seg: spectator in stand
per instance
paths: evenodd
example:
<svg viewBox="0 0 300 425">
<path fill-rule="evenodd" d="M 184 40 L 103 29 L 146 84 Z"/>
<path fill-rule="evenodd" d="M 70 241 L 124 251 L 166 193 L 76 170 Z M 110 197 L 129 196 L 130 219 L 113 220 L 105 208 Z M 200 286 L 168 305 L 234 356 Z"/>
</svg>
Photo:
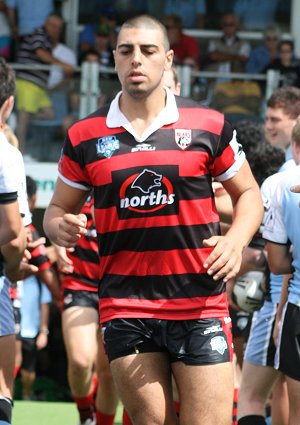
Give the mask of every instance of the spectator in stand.
<svg viewBox="0 0 300 425">
<path fill-rule="evenodd" d="M 25 36 L 31 34 L 36 28 L 40 27 L 44 24 L 45 20 L 50 14 L 54 12 L 54 0 L 6 0 L 6 4 L 8 9 L 8 16 L 11 29 L 16 46 L 15 45 L 16 49 Z"/>
<path fill-rule="evenodd" d="M 182 24 L 183 28 L 204 28 L 205 20 L 206 8 L 206 4 L 205 0 L 166 0 L 164 3 L 164 11 L 165 15 L 171 15 L 175 14 L 182 17 Z"/>
<path fill-rule="evenodd" d="M 233 9 L 234 13 L 240 18 L 242 25 L 243 30 L 259 30 L 263 31 L 267 25 L 271 24 L 275 20 L 275 16 L 276 10 L 278 6 L 279 0 L 236 0 Z"/>
<path fill-rule="evenodd" d="M 265 71 L 271 69 L 279 71 L 282 78 L 284 78 L 280 82 L 280 86 L 291 86 L 300 87 L 300 64 L 299 60 L 295 57 L 294 48 L 294 42 L 291 40 L 282 40 L 279 44 L 279 57 L 272 62 L 268 67 L 266 67 Z"/>
<path fill-rule="evenodd" d="M 198 42 L 196 38 L 190 36 L 183 33 L 182 20 L 180 16 L 176 15 L 168 15 L 164 18 L 163 22 L 167 30 L 167 33 L 171 48 L 174 52 L 174 65 L 183 65 L 191 60 L 191 59 L 199 65 L 200 55 L 200 51 Z"/>
<path fill-rule="evenodd" d="M 225 114 L 226 119 L 232 123 L 232 124 L 242 120 L 246 119 L 258 122 L 261 121 L 261 110 L 263 98 L 260 86 L 257 82 L 243 79 L 233 79 L 229 81 L 221 82 L 215 84 L 212 105 L 217 110 Z M 232 72 L 241 73 L 244 71 L 244 65 L 240 62 L 236 62 L 232 64 Z"/>
<path fill-rule="evenodd" d="M 100 53 L 105 52 L 103 56 L 102 63 L 108 65 L 112 65 L 112 51 L 115 45 L 116 37 L 116 32 L 118 15 L 116 9 L 111 6 L 107 6 L 102 9 L 96 24 L 87 24 L 83 29 L 80 35 L 79 40 L 79 58 L 82 63 L 82 57 L 87 51 L 94 50 L 98 51 Z M 104 58 L 109 57 L 109 62 Z M 110 53 L 109 56 L 106 52 Z"/>
<path fill-rule="evenodd" d="M 77 56 L 75 52 L 65 44 L 61 40 L 61 32 L 56 31 L 52 33 L 51 41 L 53 46 L 52 50 L 52 54 L 54 58 L 65 63 L 69 65 L 73 69 L 64 69 L 59 65 L 55 64 L 51 65 L 50 73 L 48 80 L 48 88 L 52 90 L 68 90 L 70 81 L 74 74 L 77 63 Z"/>
<path fill-rule="evenodd" d="M 231 13 L 225 13 L 221 19 L 221 26 L 224 34 L 218 39 L 210 40 L 208 47 L 208 64 L 206 67 L 207 70 L 219 71 L 221 73 L 226 73 L 231 72 L 233 63 L 241 62 L 242 64 L 246 63 L 250 55 L 251 47 L 249 43 L 240 39 L 237 33 L 240 25 L 239 18 L 235 15 Z"/>
<path fill-rule="evenodd" d="M 0 57 L 4 57 L 8 61 L 11 57 L 11 49 L 12 39 L 10 26 L 9 24 L 7 8 L 5 2 L 5 0 L 0 0 Z"/>
<path fill-rule="evenodd" d="M 265 29 L 264 34 L 264 43 L 252 49 L 250 54 L 249 59 L 246 64 L 245 71 L 248 73 L 260 73 L 264 71 L 267 66 L 273 64 L 274 60 L 278 58 L 278 44 L 280 40 L 281 35 L 281 31 L 277 25 L 272 24 Z"/>
<path fill-rule="evenodd" d="M 20 144 L 20 149 L 24 154 L 28 126 L 30 119 L 34 118 L 41 119 L 50 119 L 54 118 L 54 111 L 49 97 L 46 91 L 49 73 L 44 70 L 37 70 L 33 69 L 32 65 L 56 64 L 61 66 L 66 74 L 74 72 L 74 68 L 65 62 L 57 59 L 52 55 L 53 44 L 52 40 L 57 37 L 57 34 L 61 34 L 63 26 L 63 19 L 57 14 L 52 14 L 47 17 L 44 26 L 37 29 L 26 37 L 20 47 L 17 60 L 18 64 L 31 65 L 30 69 L 24 69 L 17 72 L 17 94 L 16 98 L 17 118 L 17 123 L 16 134 Z"/>
</svg>

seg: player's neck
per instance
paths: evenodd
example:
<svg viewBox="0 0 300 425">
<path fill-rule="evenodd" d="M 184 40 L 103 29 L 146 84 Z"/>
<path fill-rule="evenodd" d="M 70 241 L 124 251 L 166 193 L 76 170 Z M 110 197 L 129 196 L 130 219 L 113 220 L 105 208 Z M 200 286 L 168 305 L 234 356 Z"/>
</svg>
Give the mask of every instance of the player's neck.
<svg viewBox="0 0 300 425">
<path fill-rule="evenodd" d="M 120 100 L 120 108 L 122 112 L 126 117 L 133 127 L 137 133 L 141 135 L 144 131 L 154 120 L 159 114 L 165 106 L 166 102 L 166 96 L 151 96 L 151 95 L 144 99 L 135 99 L 129 96 L 125 93 L 123 93 Z"/>
</svg>

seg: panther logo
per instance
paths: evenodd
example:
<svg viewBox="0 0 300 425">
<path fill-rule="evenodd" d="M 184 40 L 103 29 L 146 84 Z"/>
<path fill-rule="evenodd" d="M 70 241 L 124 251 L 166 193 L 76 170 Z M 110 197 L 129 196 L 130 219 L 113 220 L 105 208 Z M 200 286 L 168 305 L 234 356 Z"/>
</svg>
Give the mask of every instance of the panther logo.
<svg viewBox="0 0 300 425">
<path fill-rule="evenodd" d="M 133 188 L 137 188 L 146 194 L 149 194 L 153 188 L 157 187 L 161 187 L 162 175 L 157 173 L 151 170 L 145 169 L 136 177 L 131 186 Z"/>
</svg>

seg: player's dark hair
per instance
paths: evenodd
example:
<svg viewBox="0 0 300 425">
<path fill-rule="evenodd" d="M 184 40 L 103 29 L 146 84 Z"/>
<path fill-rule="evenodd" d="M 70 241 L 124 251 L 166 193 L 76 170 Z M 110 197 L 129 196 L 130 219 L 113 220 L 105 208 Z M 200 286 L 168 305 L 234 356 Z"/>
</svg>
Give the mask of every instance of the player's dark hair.
<svg viewBox="0 0 300 425">
<path fill-rule="evenodd" d="M 166 52 L 170 49 L 170 45 L 166 29 L 164 25 L 159 20 L 154 17 L 150 15 L 145 14 L 141 14 L 129 19 L 123 23 L 120 29 L 120 33 L 123 28 L 128 28 L 151 29 L 160 29 L 163 35 L 163 40 L 164 48 Z"/>
<path fill-rule="evenodd" d="M 7 63 L 4 58 L 0 58 L 0 108 L 8 98 L 15 95 L 16 86 L 15 83 L 15 73 L 11 66 L 7 64 Z"/>
<path fill-rule="evenodd" d="M 28 199 L 29 199 L 37 193 L 37 185 L 36 181 L 31 177 L 32 176 L 26 175 L 26 181 L 27 191 L 27 195 Z"/>
</svg>

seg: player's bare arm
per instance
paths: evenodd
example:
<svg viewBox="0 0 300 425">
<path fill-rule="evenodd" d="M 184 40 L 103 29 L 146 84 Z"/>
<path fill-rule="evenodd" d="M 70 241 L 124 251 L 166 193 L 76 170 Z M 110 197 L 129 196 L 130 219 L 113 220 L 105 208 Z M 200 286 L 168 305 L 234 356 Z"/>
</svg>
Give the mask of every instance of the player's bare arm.
<svg viewBox="0 0 300 425">
<path fill-rule="evenodd" d="M 206 246 L 215 247 L 205 262 L 208 270 L 208 274 L 213 275 L 214 281 L 223 278 L 225 282 L 235 277 L 239 270 L 241 265 L 243 249 L 247 246 L 260 225 L 263 215 L 263 206 L 259 188 L 253 176 L 247 161 L 245 161 L 237 174 L 231 179 L 222 183 L 224 187 L 231 197 L 233 205 L 233 217 L 232 224 L 225 236 L 215 236 L 203 241 Z"/>
<path fill-rule="evenodd" d="M 291 263 L 292 259 L 289 247 L 290 246 L 269 242 L 268 241 L 266 246 L 268 255 L 268 261 L 269 267 L 271 272 L 275 274 L 288 274 L 294 272 Z"/>
<path fill-rule="evenodd" d="M 58 245 L 68 248 L 73 247 L 82 235 L 86 233 L 86 226 L 87 220 L 85 215 L 80 213 L 83 204 L 89 192 L 71 187 L 58 178 L 52 199 L 45 213 L 43 223 L 45 232 L 51 241 Z"/>
</svg>

